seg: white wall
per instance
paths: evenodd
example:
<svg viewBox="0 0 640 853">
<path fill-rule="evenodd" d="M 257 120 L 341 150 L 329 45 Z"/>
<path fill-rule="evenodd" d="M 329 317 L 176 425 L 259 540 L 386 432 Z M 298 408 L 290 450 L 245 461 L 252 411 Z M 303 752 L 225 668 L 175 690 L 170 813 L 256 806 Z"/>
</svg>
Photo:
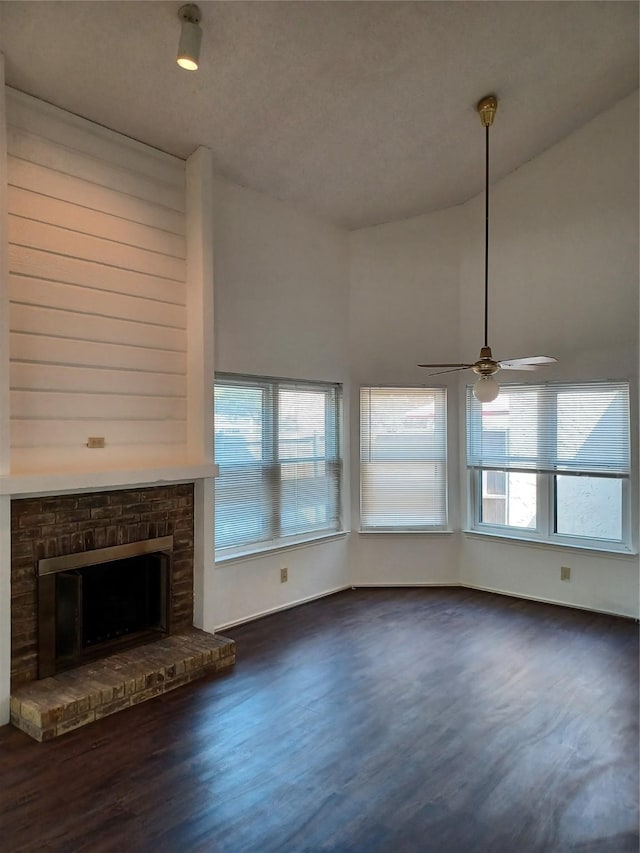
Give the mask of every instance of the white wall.
<svg viewBox="0 0 640 853">
<path fill-rule="evenodd" d="M 559 363 L 538 376 L 548 379 L 631 378 L 634 408 L 632 433 L 637 467 L 638 290 L 638 96 L 636 92 L 500 182 L 491 189 L 490 314 L 489 340 L 496 358 L 506 358 L 538 354 L 554 355 Z M 463 535 L 460 556 L 460 578 L 464 584 L 628 615 L 638 616 L 638 558 L 591 554 L 580 550 L 529 546 Z M 474 358 L 481 335 L 482 290 L 479 274 L 483 261 L 483 200 L 476 198 L 460 209 L 460 353 L 463 358 Z M 560 582 L 560 565 L 572 567 L 571 582 Z M 499 114 L 492 133 L 500 133 Z"/>
<path fill-rule="evenodd" d="M 637 426 L 638 326 L 638 105 L 635 93 L 491 188 L 490 291 L 490 342 L 497 358 L 545 354 L 557 356 L 559 365 L 544 372 L 544 379 L 631 378 L 634 401 L 634 421 Z M 354 528 L 357 524 L 357 389 L 360 384 L 391 384 L 441 382 L 449 386 L 451 417 L 463 412 L 466 375 L 429 378 L 413 366 L 420 361 L 473 361 L 482 345 L 484 200 L 481 195 L 459 208 L 351 233 L 350 320 L 350 359 L 353 394 L 351 436 Z M 354 584 L 435 583 L 452 582 L 629 615 L 638 615 L 638 558 L 482 539 L 459 532 L 453 536 L 354 534 L 350 545 L 351 575 Z M 466 491 L 464 422 L 462 415 L 451 442 L 451 526 L 465 528 L 465 512 L 456 499 Z M 560 564 L 572 566 L 571 582 L 560 582 Z M 479 135 L 478 168 L 484 168 L 484 139 Z M 633 431 L 635 458 L 637 459 L 637 427 Z M 500 133 L 500 116 L 492 132 Z"/>
<path fill-rule="evenodd" d="M 348 251 L 347 234 L 275 200 L 219 178 L 214 183 L 215 363 L 217 371 L 343 382 L 345 386 L 345 411 L 348 415 L 349 394 L 347 364 L 348 277 Z M 349 583 L 346 536 L 337 540 L 246 560 L 223 563 L 212 569 L 213 578 L 206 606 L 216 626 L 225 625 L 345 587 Z M 287 566 L 290 580 L 281 585 L 279 568 Z M 348 508 L 348 460 L 345 481 Z"/>
<path fill-rule="evenodd" d="M 638 618 L 638 557 L 628 557 L 521 543 L 492 540 L 478 536 L 463 534 L 460 554 L 461 583 L 466 586 L 539 600 Z M 560 566 L 570 566 L 572 579 L 568 582 L 560 580 Z"/>
<path fill-rule="evenodd" d="M 350 233 L 350 361 L 352 389 L 352 515 L 354 529 L 358 527 L 359 440 L 358 429 L 358 388 L 363 385 L 405 385 L 428 384 L 448 386 L 449 441 L 450 527 L 454 529 L 458 522 L 457 479 L 457 378 L 447 375 L 427 378 L 427 370 L 416 367 L 421 361 L 458 361 L 458 212 L 454 209 Z M 380 584 L 384 585 L 458 583 L 457 535 L 449 534 L 354 534 L 350 545 L 351 579 L 355 585 Z"/>
<path fill-rule="evenodd" d="M 503 358 L 542 353 L 559 358 L 557 367 L 545 369 L 544 378 L 587 378 L 637 375 L 638 313 L 638 93 L 633 94 L 490 188 L 490 342 L 496 355 Z M 460 208 L 460 351 L 474 359 L 482 331 L 484 200 L 480 196 Z M 500 133 L 499 114 L 492 133 Z"/>
</svg>

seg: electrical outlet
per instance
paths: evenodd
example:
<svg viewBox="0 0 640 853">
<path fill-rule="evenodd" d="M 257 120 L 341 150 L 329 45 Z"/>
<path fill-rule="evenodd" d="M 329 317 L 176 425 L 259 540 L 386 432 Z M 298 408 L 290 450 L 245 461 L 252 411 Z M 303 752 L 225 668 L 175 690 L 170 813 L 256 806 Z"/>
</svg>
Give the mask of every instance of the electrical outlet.
<svg viewBox="0 0 640 853">
<path fill-rule="evenodd" d="M 571 568 L 567 566 L 561 566 L 560 571 L 560 577 L 561 581 L 570 581 L 571 577 Z"/>
<path fill-rule="evenodd" d="M 280 579 L 281 583 L 287 582 L 288 580 L 288 568 L 284 567 L 286 568 L 281 568 L 280 573 Z"/>
</svg>

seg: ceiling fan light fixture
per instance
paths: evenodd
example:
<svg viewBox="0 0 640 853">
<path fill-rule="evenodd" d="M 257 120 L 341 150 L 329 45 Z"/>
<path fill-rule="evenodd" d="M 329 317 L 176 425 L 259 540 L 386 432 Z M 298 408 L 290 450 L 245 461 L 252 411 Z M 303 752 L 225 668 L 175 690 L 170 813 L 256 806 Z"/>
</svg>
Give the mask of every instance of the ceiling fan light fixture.
<svg viewBox="0 0 640 853">
<path fill-rule="evenodd" d="M 500 390 L 498 383 L 490 374 L 489 376 L 481 376 L 475 383 L 473 387 L 474 396 L 482 403 L 490 402 L 496 399 Z"/>
<path fill-rule="evenodd" d="M 201 17 L 200 8 L 194 4 L 186 4 L 179 9 L 178 16 L 182 23 L 181 32 L 176 60 L 178 65 L 185 70 L 193 71 L 198 70 L 202 30 L 199 24 Z"/>
</svg>

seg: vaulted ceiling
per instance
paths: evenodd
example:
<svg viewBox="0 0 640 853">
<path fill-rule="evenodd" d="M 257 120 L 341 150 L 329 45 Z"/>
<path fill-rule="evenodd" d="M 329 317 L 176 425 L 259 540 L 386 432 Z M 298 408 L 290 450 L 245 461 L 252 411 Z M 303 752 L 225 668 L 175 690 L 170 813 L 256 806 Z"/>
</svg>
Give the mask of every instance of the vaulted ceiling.
<svg viewBox="0 0 640 853">
<path fill-rule="evenodd" d="M 349 229 L 400 219 L 463 202 L 482 190 L 484 142 L 474 103 L 492 91 L 501 101 L 492 136 L 493 178 L 512 171 L 638 87 L 638 2 L 597 2 L 315 2 L 200 2 L 204 30 L 200 70 L 190 74 L 174 63 L 180 26 L 175 2 L 0 2 L 0 49 L 5 55 L 7 84 L 181 157 L 189 155 L 199 144 L 212 148 L 216 170 L 236 182 L 290 203 Z"/>
</svg>

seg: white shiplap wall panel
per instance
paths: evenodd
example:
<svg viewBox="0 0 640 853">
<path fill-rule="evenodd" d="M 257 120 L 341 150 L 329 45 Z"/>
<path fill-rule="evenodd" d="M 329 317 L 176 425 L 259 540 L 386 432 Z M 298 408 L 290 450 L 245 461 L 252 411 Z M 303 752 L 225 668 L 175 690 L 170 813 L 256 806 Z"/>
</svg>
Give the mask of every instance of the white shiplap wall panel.
<svg viewBox="0 0 640 853">
<path fill-rule="evenodd" d="M 33 218 L 27 218 L 10 214 L 8 222 L 9 242 L 14 245 L 43 250 L 73 258 L 90 259 L 100 264 L 144 273 L 177 281 L 184 280 L 185 265 L 183 260 L 132 246 L 82 233 L 80 216 L 73 229 L 42 223 Z M 31 213 L 33 217 L 38 214 L 38 206 L 36 202 Z"/>
<path fill-rule="evenodd" d="M 90 313 L 107 317 L 135 320 L 139 322 L 184 329 L 185 325 L 185 307 L 162 302 L 114 293 L 27 276 L 14 274 L 10 276 L 10 290 L 11 300 L 16 304 L 20 303 L 84 313 Z"/>
<path fill-rule="evenodd" d="M 13 157 L 43 166 L 56 172 L 80 178 L 89 183 L 110 188 L 176 211 L 184 212 L 184 190 L 163 181 L 148 177 L 121 165 L 115 165 L 85 154 L 78 150 L 54 143 L 48 139 L 21 131 L 9 125 L 7 137 L 8 149 Z M 11 110 L 8 117 L 11 121 Z"/>
<path fill-rule="evenodd" d="M 183 420 L 183 407 L 181 398 L 141 396 L 135 395 L 65 393 L 52 391 L 44 395 L 37 392 L 19 391 L 12 391 L 10 404 L 13 417 L 20 419 L 45 419 L 49 420 L 70 419 L 71 414 L 74 420 L 124 419 L 129 420 Z"/>
<path fill-rule="evenodd" d="M 38 306 L 17 304 L 12 302 L 10 308 L 10 323 L 12 331 L 80 340 L 122 344 L 130 346 L 163 350 L 184 351 L 184 331 L 140 322 L 115 319 L 98 315 L 45 308 Z"/>
<path fill-rule="evenodd" d="M 16 390 L 59 392 L 64 391 L 88 393 L 97 392 L 108 394 L 131 394 L 143 396 L 181 396 L 184 389 L 181 377 L 174 374 L 160 373 L 143 373 L 139 371 L 106 369 L 98 371 L 90 368 L 55 365 L 46 365 L 23 362 L 14 362 L 11 366 L 11 387 Z"/>
<path fill-rule="evenodd" d="M 185 240 L 182 236 L 157 227 L 153 227 L 105 213 L 77 204 L 50 197 L 18 186 L 9 186 L 8 191 L 9 205 L 14 215 L 29 218 L 36 205 L 39 221 L 120 243 L 124 245 L 138 247 L 175 258 L 185 260 Z"/>
<path fill-rule="evenodd" d="M 100 186 L 14 157 L 9 156 L 11 186 L 21 187 L 41 195 L 70 202 L 92 210 L 101 211 L 126 220 L 151 226 L 172 234 L 184 235 L 184 216 L 182 212 L 159 206 L 130 195 L 126 200 L 126 208 L 123 204 L 122 194 L 107 187 Z"/>
<path fill-rule="evenodd" d="M 8 274 L 9 268 L 7 230 L 8 180 L 8 160 L 6 146 L 6 107 L 7 103 L 5 86 L 4 57 L 0 52 L 0 477 L 11 472 L 9 388 L 10 362 L 9 341 L 9 289 Z M 3 719 L 3 708 L 8 707 L 8 693 L 5 701 L 3 694 L 3 683 L 8 687 L 8 658 L 10 646 L 10 639 L 7 633 L 6 607 L 9 596 L 9 573 L 2 571 L 3 566 L 8 565 L 6 550 L 10 548 L 8 532 L 1 527 L 1 523 L 6 520 L 9 509 L 8 501 L 0 498 L 0 725 L 7 721 Z M 7 661 L 7 672 L 4 672 L 4 661 Z"/>
<path fill-rule="evenodd" d="M 36 448 L 42 446 L 43 435 L 47 448 L 68 446 L 70 442 L 75 447 L 82 448 L 89 436 L 108 435 L 108 446 L 152 444 L 157 445 L 180 445 L 186 441 L 186 427 L 184 421 L 176 420 L 164 420 L 160 421 L 89 419 L 83 421 L 58 419 L 49 421 L 16 420 L 12 424 L 12 444 L 14 448 Z"/>
<path fill-rule="evenodd" d="M 54 106 L 41 101 L 35 104 L 33 98 L 15 90 L 9 90 L 8 94 L 11 104 L 11 122 L 13 127 L 48 139 L 61 145 L 82 151 L 108 163 L 119 165 L 121 161 L 121 150 L 126 144 L 128 168 L 181 189 L 184 183 L 184 163 L 176 157 L 122 135 L 70 113 L 64 113 L 64 122 L 60 121 L 61 111 Z"/>
<path fill-rule="evenodd" d="M 149 462 L 181 463 L 187 455 L 187 343 L 185 231 L 185 173 L 184 162 L 10 90 L 8 100 L 8 172 L 11 363 L 11 421 L 12 471 L 17 472 L 56 468 L 127 464 L 136 456 Z M 105 436 L 105 451 L 85 448 L 89 435 Z"/>
<path fill-rule="evenodd" d="M 108 443 L 100 450 L 91 450 L 85 446 L 86 438 L 76 446 L 49 446 L 38 443 L 37 447 L 13 447 L 12 456 L 15 470 L 20 473 L 12 479 L 18 493 L 30 492 L 35 488 L 40 491 L 58 491 L 98 490 L 114 478 L 118 485 L 127 486 L 140 483 L 147 474 L 150 484 L 161 482 L 166 475 L 171 476 L 176 467 L 171 460 L 182 458 L 182 444 L 162 443 L 142 440 L 138 443 Z M 162 460 L 169 460 L 169 467 L 162 469 Z M 21 475 L 28 475 L 29 484 L 25 487 L 27 480 L 21 481 Z M 92 430 L 88 435 L 100 434 Z"/>
<path fill-rule="evenodd" d="M 185 352 L 173 352 L 82 340 L 76 340 L 14 332 L 11 337 L 12 364 L 18 362 L 31 362 L 44 365 L 49 363 L 55 365 L 87 366 L 96 369 L 96 376 L 100 369 L 130 369 L 134 363 L 143 376 L 148 372 L 161 372 L 178 375 L 184 377 L 187 367 L 187 357 Z"/>
<path fill-rule="evenodd" d="M 19 275 L 36 277 L 48 281 L 55 281 L 76 284 L 90 288 L 137 296 L 150 300 L 161 301 L 184 307 L 186 294 L 185 284 L 115 267 L 108 267 L 95 262 L 72 258 L 22 246 L 9 245 L 9 265 L 11 272 Z"/>
</svg>

